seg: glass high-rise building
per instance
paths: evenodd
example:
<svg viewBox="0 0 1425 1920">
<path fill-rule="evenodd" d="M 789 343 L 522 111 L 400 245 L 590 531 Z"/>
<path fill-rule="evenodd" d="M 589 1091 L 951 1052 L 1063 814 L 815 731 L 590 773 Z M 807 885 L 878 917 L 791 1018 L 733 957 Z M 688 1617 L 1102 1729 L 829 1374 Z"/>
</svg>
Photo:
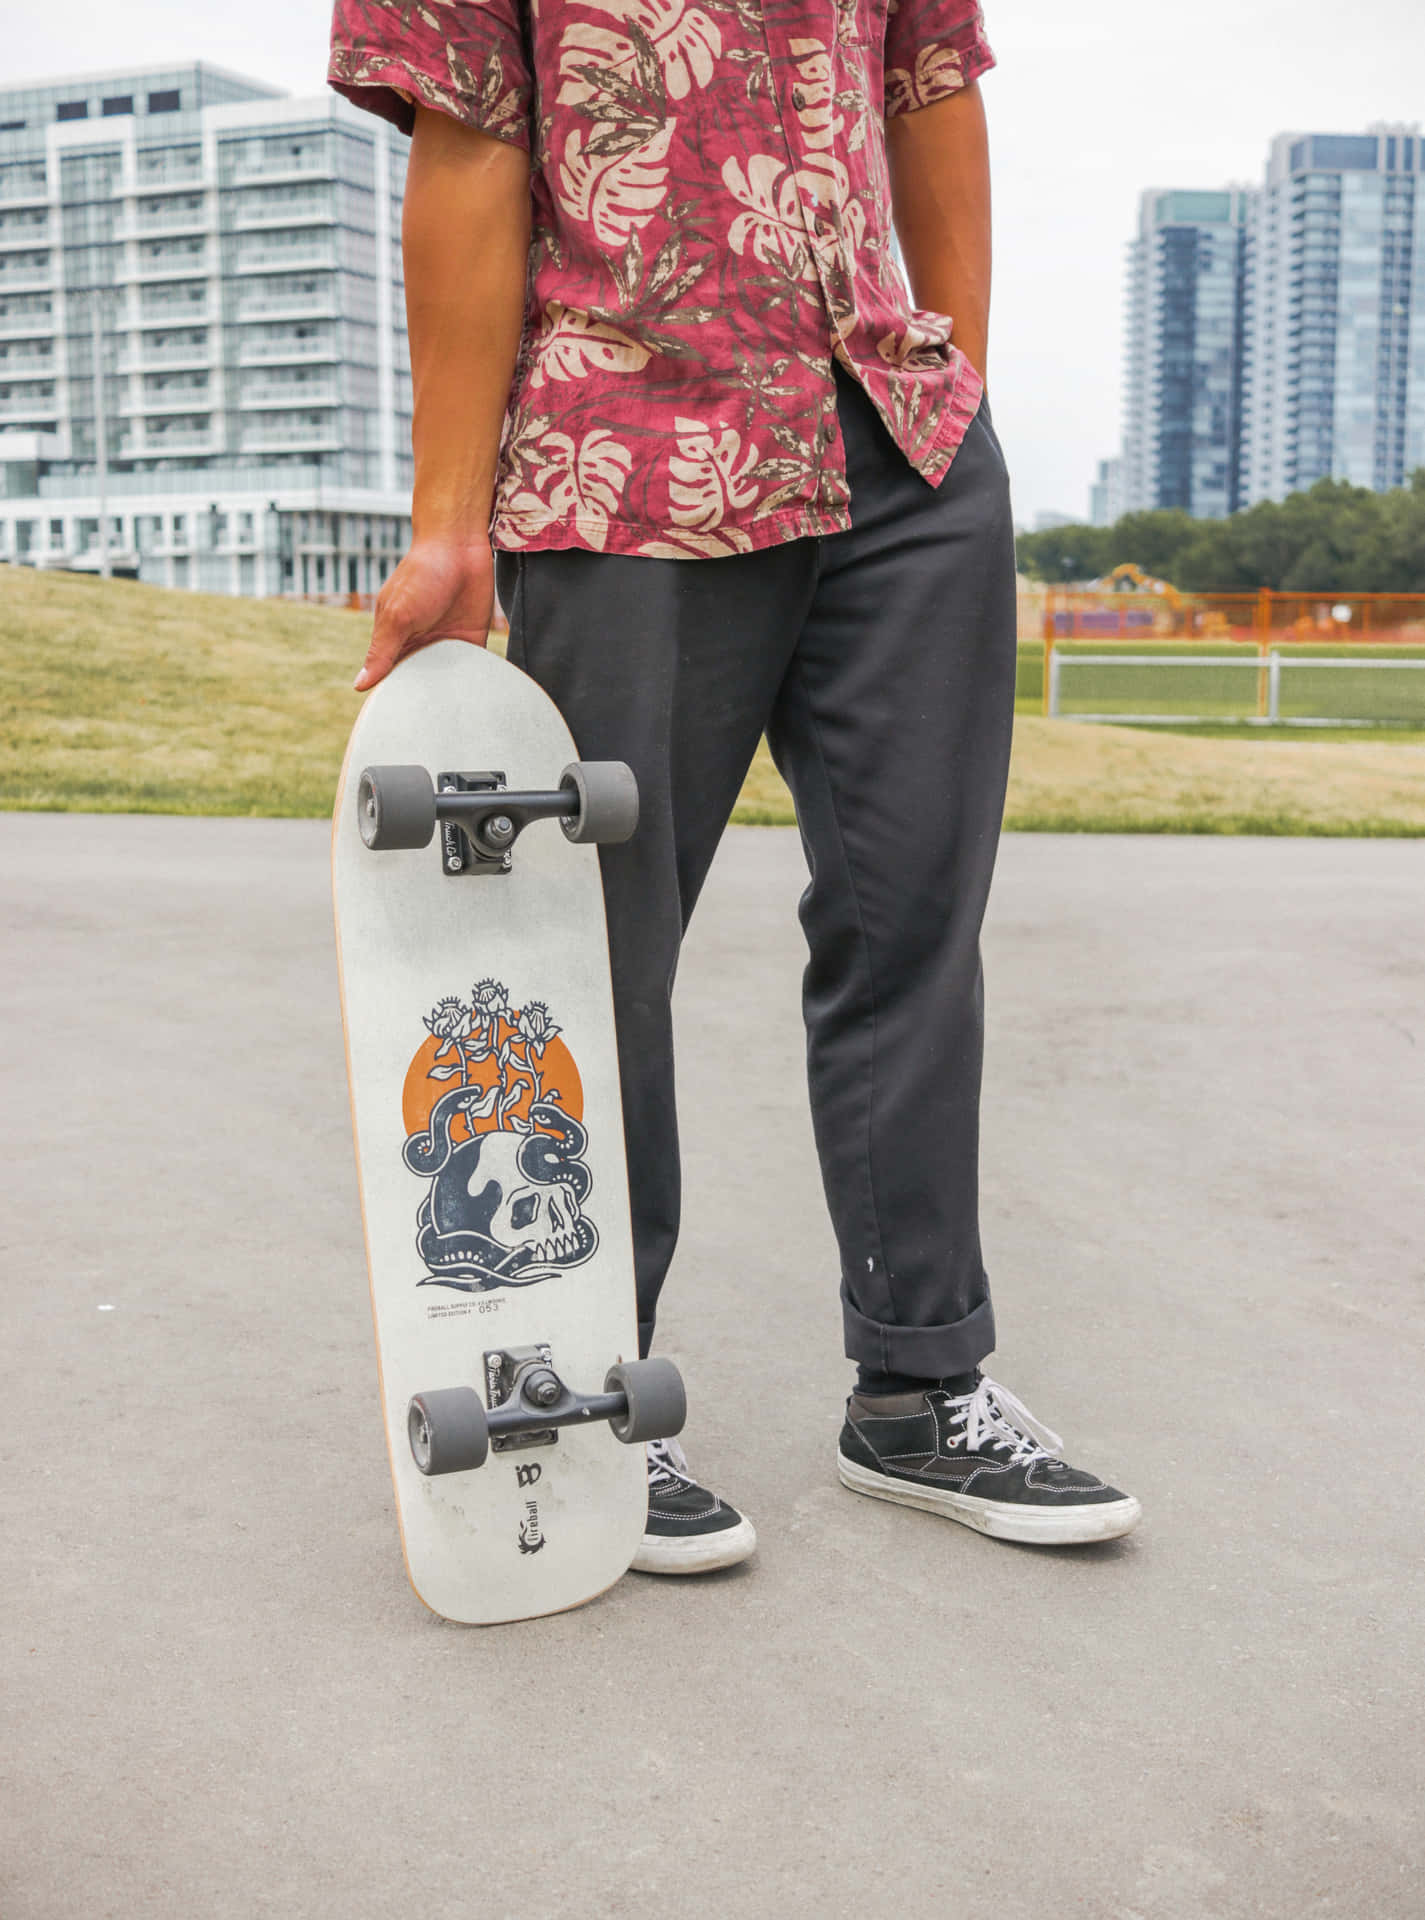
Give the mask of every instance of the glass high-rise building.
<svg viewBox="0 0 1425 1920">
<path fill-rule="evenodd" d="M 1282 135 L 1272 145 L 1265 186 L 1253 201 L 1246 258 L 1245 313 L 1247 376 L 1243 449 L 1244 504 L 1283 497 L 1328 476 L 1377 490 L 1400 486 L 1425 460 L 1425 143 L 1416 129 L 1382 127 L 1366 133 Z"/>
<path fill-rule="evenodd" d="M 411 396 L 399 235 L 407 141 L 328 90 L 303 100 L 201 63 L 167 69 L 114 71 L 0 90 L 0 559 L 29 564 L 97 565 L 101 492 L 111 565 L 157 583 L 233 593 L 340 596 L 377 590 L 409 540 Z"/>
<path fill-rule="evenodd" d="M 1231 189 L 1222 191 L 1153 190 L 1141 196 L 1138 232 L 1129 249 L 1123 451 L 1120 483 L 1122 512 L 1180 507 L 1199 517 L 1222 517 L 1239 505 L 1238 455 L 1241 399 L 1241 288 L 1247 191 Z"/>
</svg>

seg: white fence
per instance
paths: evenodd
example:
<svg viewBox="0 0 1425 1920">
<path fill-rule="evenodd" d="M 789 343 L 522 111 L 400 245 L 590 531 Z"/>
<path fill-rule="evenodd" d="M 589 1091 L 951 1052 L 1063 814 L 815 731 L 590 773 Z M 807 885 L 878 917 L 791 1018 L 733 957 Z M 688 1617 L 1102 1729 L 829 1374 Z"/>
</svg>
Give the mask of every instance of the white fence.
<svg viewBox="0 0 1425 1920">
<path fill-rule="evenodd" d="M 1373 659 L 1285 655 L 1273 648 L 1264 655 L 1145 654 L 1064 652 L 1055 646 L 1049 653 L 1046 711 L 1050 717 L 1089 722 L 1115 722 L 1142 725 L 1179 725 L 1210 720 L 1218 724 L 1271 725 L 1314 727 L 1386 725 L 1425 725 L 1425 681 L 1406 681 L 1409 694 L 1391 714 L 1350 712 L 1351 705 L 1367 706 L 1355 682 L 1342 682 L 1345 712 L 1335 700 L 1316 702 L 1328 712 L 1283 714 L 1283 682 L 1296 675 L 1344 669 L 1353 674 L 1425 674 L 1425 659 Z M 1256 675 L 1256 690 L 1244 689 L 1241 705 L 1257 707 L 1255 713 L 1179 712 L 1135 712 L 1124 709 L 1065 712 L 1063 683 L 1065 671 L 1104 667 L 1193 671 L 1200 675 L 1226 669 L 1229 682 L 1234 671 Z M 1216 698 L 1207 705 L 1221 705 L 1220 689 Z"/>
</svg>

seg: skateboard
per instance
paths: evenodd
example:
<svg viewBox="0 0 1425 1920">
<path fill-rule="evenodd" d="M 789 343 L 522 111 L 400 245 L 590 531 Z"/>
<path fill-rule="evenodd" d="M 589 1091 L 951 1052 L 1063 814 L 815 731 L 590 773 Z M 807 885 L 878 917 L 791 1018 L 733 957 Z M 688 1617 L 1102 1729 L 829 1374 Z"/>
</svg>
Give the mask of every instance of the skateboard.
<svg viewBox="0 0 1425 1920">
<path fill-rule="evenodd" d="M 405 1564 L 417 1597 L 447 1620 L 485 1624 L 553 1613 L 590 1601 L 628 1570 L 647 1520 L 645 1440 L 677 1433 L 686 1412 L 681 1378 L 668 1360 L 639 1360 L 622 1114 L 598 844 L 626 840 L 637 826 L 637 783 L 622 763 L 580 762 L 559 711 L 530 678 L 485 648 L 444 640 L 411 655 L 367 696 L 352 732 L 334 806 L 333 891 L 350 1097 L 384 1420 Z"/>
</svg>

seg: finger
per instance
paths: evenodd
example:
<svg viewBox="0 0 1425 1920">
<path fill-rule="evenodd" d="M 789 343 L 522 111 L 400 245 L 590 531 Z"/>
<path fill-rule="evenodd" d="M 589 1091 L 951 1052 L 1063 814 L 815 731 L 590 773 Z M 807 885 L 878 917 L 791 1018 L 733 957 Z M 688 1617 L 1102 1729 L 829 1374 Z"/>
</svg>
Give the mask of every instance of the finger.
<svg viewBox="0 0 1425 1920">
<path fill-rule="evenodd" d="M 379 604 L 373 633 L 364 662 L 353 683 L 355 691 L 365 691 L 377 684 L 388 674 L 406 650 L 407 638 L 398 622 L 388 615 L 383 617 Z"/>
</svg>

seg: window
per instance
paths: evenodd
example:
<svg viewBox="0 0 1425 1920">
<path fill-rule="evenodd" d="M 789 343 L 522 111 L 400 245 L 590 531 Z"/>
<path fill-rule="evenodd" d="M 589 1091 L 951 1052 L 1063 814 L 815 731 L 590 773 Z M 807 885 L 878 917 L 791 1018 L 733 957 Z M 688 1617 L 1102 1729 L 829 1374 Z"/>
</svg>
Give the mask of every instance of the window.
<svg viewBox="0 0 1425 1920">
<path fill-rule="evenodd" d="M 104 98 L 102 102 L 102 116 L 130 115 L 134 112 L 133 96 L 114 96 Z"/>
<path fill-rule="evenodd" d="M 1317 135 L 1312 139 L 1313 163 L 1316 168 L 1335 171 L 1352 170 L 1374 170 L 1377 164 L 1378 144 L 1375 135 Z"/>
<path fill-rule="evenodd" d="M 75 101 L 71 102 L 58 103 L 56 111 L 56 117 L 58 121 L 68 121 L 86 119 L 88 115 L 88 101 Z"/>
<path fill-rule="evenodd" d="M 153 114 L 176 111 L 180 109 L 180 90 L 175 89 L 151 92 L 148 96 L 147 107 L 149 113 Z"/>
<path fill-rule="evenodd" d="M 12 120 L 8 121 L 0 121 L 0 133 L 23 130 L 27 123 L 23 120 Z"/>
</svg>

